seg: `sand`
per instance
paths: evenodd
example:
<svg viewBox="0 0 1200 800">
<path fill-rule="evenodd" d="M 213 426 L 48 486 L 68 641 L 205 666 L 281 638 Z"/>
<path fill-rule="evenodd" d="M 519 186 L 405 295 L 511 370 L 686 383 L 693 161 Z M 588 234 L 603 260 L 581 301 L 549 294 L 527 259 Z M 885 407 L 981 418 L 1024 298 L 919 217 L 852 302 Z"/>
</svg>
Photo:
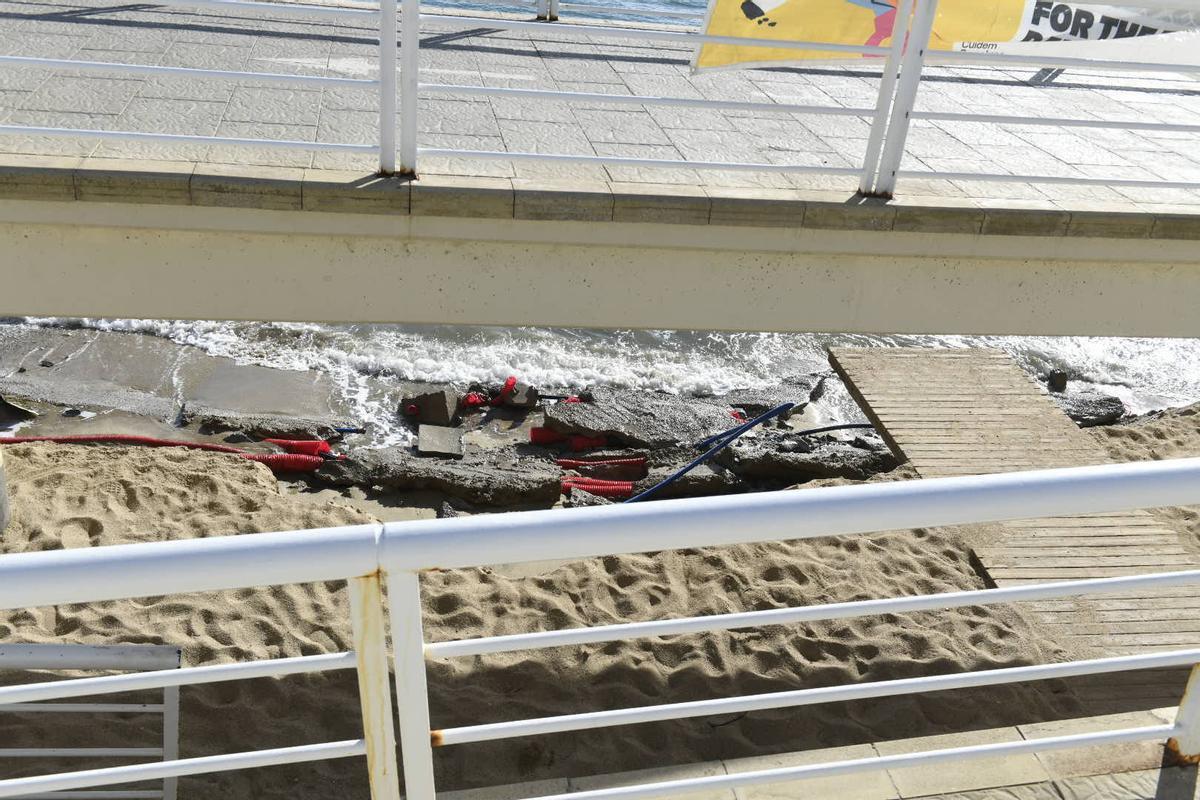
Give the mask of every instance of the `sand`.
<svg viewBox="0 0 1200 800">
<path fill-rule="evenodd" d="M 1087 431 L 1099 441 L 1113 460 L 1119 462 L 1172 459 L 1200 456 L 1200 403 L 1184 407 L 1167 410 L 1138 419 L 1129 424 L 1091 428 Z M 1152 510 L 1155 515 L 1178 530 L 1189 534 L 1189 543 L 1200 552 L 1200 506 L 1182 506 Z"/>
<path fill-rule="evenodd" d="M 428 666 L 433 724 L 440 727 L 514 718 L 1053 661 L 1066 655 L 1014 610 L 994 607 L 621 643 L 435 662 Z M 595 559 L 563 565 L 526 577 L 505 569 L 453 570 L 424 576 L 427 634 L 430 640 L 983 587 L 957 531 L 903 531 L 866 538 L 780 543 Z M 14 518 L 3 538 L 4 553 L 364 522 L 368 515 L 345 504 L 283 494 L 266 468 L 234 457 L 189 451 L 25 445 L 5 447 Z M 655 724 L 438 750 L 439 785 L 454 788 L 844 744 L 1069 716 L 1079 708 L 1061 685 L 1012 687 Z M 186 665 L 348 650 L 351 643 L 344 584 L 326 583 L 36 609 L 0 614 L 0 639 L 24 642 L 161 642 L 182 645 Z M 359 722 L 354 674 L 348 672 L 183 688 L 183 756 L 237 751 L 358 737 Z M 355 759 L 190 778 L 181 782 L 182 796 L 339 798 L 368 796 L 362 761 Z M 77 716 L 57 718 L 52 726 L 0 716 L 3 740 L 78 746 L 106 742 L 150 747 L 157 736 L 154 717 L 115 722 Z M 48 770 L 49 764 L 17 763 L 25 775 Z"/>
</svg>

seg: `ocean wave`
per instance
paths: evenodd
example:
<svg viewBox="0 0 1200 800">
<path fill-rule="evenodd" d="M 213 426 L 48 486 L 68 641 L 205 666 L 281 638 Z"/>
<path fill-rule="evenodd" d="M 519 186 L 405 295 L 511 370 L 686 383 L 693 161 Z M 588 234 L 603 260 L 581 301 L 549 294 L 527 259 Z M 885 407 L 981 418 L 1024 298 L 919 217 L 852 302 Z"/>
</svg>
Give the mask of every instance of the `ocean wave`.
<svg viewBox="0 0 1200 800">
<path fill-rule="evenodd" d="M 1091 387 L 1119 396 L 1134 414 L 1200 401 L 1200 340 L 1075 337 L 916 336 L 698 332 L 694 331 L 601 331 L 555 328 L 508 328 L 156 320 L 26 318 L 26 324 L 48 327 L 71 327 L 153 335 L 244 363 L 294 370 L 321 370 L 334 378 L 347 408 L 374 428 L 376 445 L 407 441 L 408 433 L 395 420 L 394 409 L 370 389 L 372 380 L 466 384 L 501 382 L 511 374 L 547 389 L 573 389 L 601 385 L 700 396 L 718 395 L 739 388 L 761 388 L 777 384 L 787 376 L 829 369 L 826 351 L 831 346 L 883 346 L 995 347 L 1009 353 L 1032 376 L 1040 378 L 1053 369 L 1065 370 L 1078 386 Z M 824 400 L 824 418 L 835 420 L 859 416 L 847 393 L 835 391 Z"/>
</svg>

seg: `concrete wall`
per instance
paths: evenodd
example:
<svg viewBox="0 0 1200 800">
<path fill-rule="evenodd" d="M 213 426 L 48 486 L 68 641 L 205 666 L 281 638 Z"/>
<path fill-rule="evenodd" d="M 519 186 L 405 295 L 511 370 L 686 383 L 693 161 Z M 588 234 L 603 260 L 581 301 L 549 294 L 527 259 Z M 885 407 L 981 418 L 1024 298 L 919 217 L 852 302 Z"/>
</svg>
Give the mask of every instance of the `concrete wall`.
<svg viewBox="0 0 1200 800">
<path fill-rule="evenodd" d="M 823 230 L 679 224 L 462 219 L 116 204 L 0 201 L 0 252 L 3 263 L 0 314 L 578 326 L 823 331 L 1190 336 L 1200 334 L 1200 248 L 1190 241 Z"/>
</svg>

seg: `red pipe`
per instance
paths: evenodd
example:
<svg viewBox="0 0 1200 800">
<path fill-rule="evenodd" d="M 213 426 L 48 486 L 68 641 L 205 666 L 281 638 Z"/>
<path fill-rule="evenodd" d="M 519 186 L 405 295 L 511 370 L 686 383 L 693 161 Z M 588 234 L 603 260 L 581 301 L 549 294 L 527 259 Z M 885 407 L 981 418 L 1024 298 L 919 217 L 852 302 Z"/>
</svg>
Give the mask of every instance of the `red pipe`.
<svg viewBox="0 0 1200 800">
<path fill-rule="evenodd" d="M 633 494 L 633 483 L 628 481 L 615 481 L 596 479 L 568 477 L 561 480 L 561 488 L 564 493 L 568 493 L 573 489 L 579 489 L 598 496 L 616 498 L 626 498 Z"/>
<path fill-rule="evenodd" d="M 557 459 L 556 463 L 565 469 L 573 469 L 591 466 L 642 466 L 646 464 L 647 456 L 635 456 L 637 457 L 604 458 L 589 460 L 582 459 L 562 458 Z"/>
<path fill-rule="evenodd" d="M 315 471 L 324 463 L 324 459 L 317 455 L 291 453 L 277 454 L 266 454 L 252 453 L 228 446 L 208 443 L 178 441 L 128 434 L 88 434 L 83 435 L 40 436 L 0 438 L 0 445 L 45 442 L 69 444 L 122 444 L 155 447 L 179 447 L 231 454 L 264 464 L 274 471 L 290 472 Z"/>
<path fill-rule="evenodd" d="M 86 434 L 82 435 L 38 436 L 0 438 L 0 444 L 48 442 L 57 443 L 127 444 L 152 447 L 186 447 L 196 449 L 235 454 L 244 454 L 244 450 L 224 445 L 206 443 L 178 441 L 130 434 Z"/>
</svg>

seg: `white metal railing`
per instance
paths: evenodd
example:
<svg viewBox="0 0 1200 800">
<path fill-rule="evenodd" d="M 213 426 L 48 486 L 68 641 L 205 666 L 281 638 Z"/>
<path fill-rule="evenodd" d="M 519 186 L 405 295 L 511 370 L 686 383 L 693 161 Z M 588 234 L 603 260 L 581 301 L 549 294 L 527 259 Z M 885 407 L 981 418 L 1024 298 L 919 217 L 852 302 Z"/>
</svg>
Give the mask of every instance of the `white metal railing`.
<svg viewBox="0 0 1200 800">
<path fill-rule="evenodd" d="M 312 581 L 347 580 L 350 590 L 355 652 L 216 665 L 0 687 L 0 706 L 108 693 L 340 669 L 358 669 L 363 730 L 361 739 L 0 780 L 0 798 L 323 759 L 365 756 L 374 800 L 399 800 L 394 727 L 398 724 L 408 799 L 434 799 L 433 747 L 708 715 L 1166 667 L 1193 666 L 1189 688 L 1173 724 L 932 751 L 574 793 L 570 797 L 645 797 L 917 765 L 1123 742 L 1163 740 L 1185 757 L 1200 751 L 1200 648 L 598 711 L 434 730 L 430 723 L 425 660 L 629 639 L 949 608 L 1200 586 L 1200 570 L 1041 584 L 550 631 L 427 643 L 422 631 L 420 571 L 778 540 L 787 540 L 1200 503 L 1200 459 L 1178 460 L 925 480 L 601 507 L 359 526 L 0 556 L 0 610 Z M 399 708 L 392 716 L 380 581 L 386 578 L 390 610 L 394 676 Z"/>
<path fill-rule="evenodd" d="M 165 760 L 177 760 L 179 755 L 179 690 L 177 685 L 162 686 L 162 703 L 20 703 L 0 705 L 0 713 L 17 715 L 100 714 L 155 714 L 161 716 L 162 746 L 157 748 L 111 747 L 54 747 L 0 748 L 0 758 L 39 758 L 156 757 Z M 164 645 L 108 645 L 0 644 L 0 671 L 60 670 L 85 671 L 105 670 L 109 671 L 170 670 L 179 668 L 181 660 L 180 648 Z M 161 790 L 82 791 L 72 793 L 71 798 L 55 795 L 62 800 L 111 800 L 117 798 L 132 800 L 175 800 L 177 792 L 177 777 L 163 777 Z"/>
<path fill-rule="evenodd" d="M 1088 119 L 1040 118 L 1015 115 L 933 112 L 914 109 L 926 63 L 972 64 L 1105 70 L 1200 73 L 1200 67 L 1042 55 L 1004 55 L 981 51 L 927 53 L 938 0 L 899 0 L 895 33 L 888 47 L 706 35 L 695 30 L 632 27 L 603 22 L 606 17 L 655 17 L 681 21 L 697 14 L 642 6 L 625 8 L 563 1 L 561 7 L 600 19 L 592 24 L 559 24 L 560 0 L 532 0 L 539 22 L 478 15 L 421 13 L 421 0 L 379 0 L 376 9 L 235 0 L 166 0 L 158 5 L 219 9 L 310 20 L 370 21 L 379 31 L 379 77 L 375 79 L 343 78 L 93 62 L 16 55 L 0 56 L 0 67 L 57 69 L 167 77 L 241 81 L 314 88 L 354 87 L 375 89 L 379 98 L 378 139 L 372 144 L 236 138 L 147 132 L 71 129 L 46 126 L 0 125 L 0 133 L 190 144 L 224 144 L 377 153 L 381 173 L 415 174 L 422 156 L 620 166 L 845 176 L 857 178 L 861 194 L 891 197 L 900 179 L 925 178 L 1138 187 L 1195 188 L 1194 181 L 1060 175 L 1020 175 L 997 172 L 902 171 L 909 126 L 913 120 L 1058 126 L 1075 129 L 1158 130 L 1200 134 L 1200 124 Z M 417 24 L 397 24 L 397 2 L 401 7 L 400 20 L 416 20 L 427 26 L 585 35 L 593 39 L 683 44 L 690 47 L 713 44 L 810 50 L 873 57 L 861 65 L 881 69 L 876 105 L 864 108 L 670 97 L 648 97 L 421 82 L 419 75 L 421 41 Z M 472 150 L 419 146 L 418 120 L 421 95 L 516 97 L 535 101 L 753 111 L 789 115 L 845 115 L 872 121 L 863 159 L 857 166 L 818 166 L 757 163 Z M 1142 5 L 1166 8 L 1188 6 L 1190 0 L 1145 0 Z M 473 0 L 449 0 L 457 11 Z M 514 8 L 528 8 L 528 0 L 514 0 Z"/>
</svg>

